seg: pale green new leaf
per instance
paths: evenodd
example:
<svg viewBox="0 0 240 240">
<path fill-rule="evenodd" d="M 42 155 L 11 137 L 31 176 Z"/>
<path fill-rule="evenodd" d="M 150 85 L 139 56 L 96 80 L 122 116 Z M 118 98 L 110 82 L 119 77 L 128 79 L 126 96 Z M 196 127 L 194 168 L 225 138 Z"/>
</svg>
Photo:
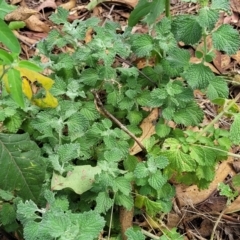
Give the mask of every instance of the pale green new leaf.
<svg viewBox="0 0 240 240">
<path fill-rule="evenodd" d="M 186 44 L 194 44 L 198 42 L 201 39 L 202 35 L 202 29 L 198 22 L 196 17 L 195 16 L 185 15 L 179 15 L 173 20 L 172 27 L 173 35 L 174 33 L 175 37 L 178 41 L 182 41 Z"/>
<path fill-rule="evenodd" d="M 37 218 L 37 212 L 39 212 L 39 210 L 36 204 L 31 200 L 27 200 L 24 204 L 21 200 L 17 205 L 17 219 L 24 223 L 28 222 Z"/>
<path fill-rule="evenodd" d="M 159 202 L 153 201 L 147 198 L 146 198 L 144 203 L 146 208 L 146 212 L 151 216 L 153 216 L 162 211 L 162 204 Z"/>
<path fill-rule="evenodd" d="M 13 199 L 14 197 L 14 195 L 9 191 L 7 191 L 0 189 L 0 199 L 5 201 L 9 201 Z"/>
<path fill-rule="evenodd" d="M 43 182 L 45 179 L 45 165 L 40 155 L 40 150 L 35 142 L 30 141 L 29 134 L 0 134 L 0 163 L 1 167 L 0 176 L 0 188 L 4 190 L 14 191 L 17 192 L 18 196 L 24 199 L 31 199 L 37 201 L 39 197 L 41 190 Z"/>
<path fill-rule="evenodd" d="M 83 70 L 81 74 L 80 81 L 84 83 L 86 85 L 94 87 L 96 83 L 99 79 L 98 72 L 97 73 L 96 69 L 90 68 Z"/>
<path fill-rule="evenodd" d="M 169 163 L 168 159 L 164 156 L 153 156 L 156 167 L 160 169 L 164 169 Z"/>
<path fill-rule="evenodd" d="M 106 211 L 107 211 L 113 206 L 114 202 L 114 200 L 110 198 L 107 192 L 100 192 L 96 198 L 96 204 L 95 211 L 99 213 L 106 213 Z"/>
<path fill-rule="evenodd" d="M 105 151 L 104 153 L 104 156 L 105 160 L 109 161 L 110 162 L 115 161 L 113 162 L 117 162 L 121 160 L 123 156 L 123 155 L 122 151 L 117 148 L 114 148 L 109 151 Z"/>
<path fill-rule="evenodd" d="M 202 110 L 194 100 L 193 102 L 189 102 L 185 107 L 175 112 L 173 117 L 174 121 L 178 124 L 185 124 L 183 125 L 188 126 L 193 125 L 194 126 L 198 124 L 202 121 L 204 114 Z"/>
<path fill-rule="evenodd" d="M 8 4 L 7 5 L 7 1 L 3 0 L 0 0 L 0 19 L 4 19 L 5 15 L 11 12 L 16 9 L 16 6 Z"/>
<path fill-rule="evenodd" d="M 212 33 L 213 44 L 216 49 L 222 51 L 226 52 L 228 55 L 235 54 L 238 49 L 239 51 L 240 43 L 240 37 L 238 31 L 228 24 L 222 24 L 217 30 Z"/>
<path fill-rule="evenodd" d="M 213 9 L 227 11 L 231 10 L 230 9 L 230 1 L 228 0 L 212 0 L 212 3 L 210 8 Z"/>
<path fill-rule="evenodd" d="M 54 172 L 53 175 L 51 182 L 51 189 L 54 190 L 61 190 L 66 188 L 70 188 L 71 189 L 78 194 L 81 194 L 87 191 L 92 188 L 92 183 L 93 185 L 95 175 L 100 173 L 101 169 L 97 166 L 96 167 L 92 167 L 89 165 L 85 165 L 81 166 L 72 166 L 73 170 L 68 172 L 66 177 L 64 177 Z"/>
<path fill-rule="evenodd" d="M 163 145 L 163 150 L 162 152 L 164 156 L 165 156 L 169 159 L 169 163 L 171 163 L 166 167 L 168 168 L 169 167 L 175 169 L 177 169 L 178 172 L 185 172 L 183 171 L 189 172 L 194 171 L 195 167 L 196 169 L 196 164 L 194 160 L 187 154 L 181 151 L 181 144 L 177 139 L 171 138 L 167 138 L 169 139 L 166 139 Z M 165 150 L 165 149 L 169 149 L 170 150 Z"/>
<path fill-rule="evenodd" d="M 235 143 L 236 145 L 240 144 L 240 113 L 239 113 L 234 116 L 234 120 L 230 128 L 230 138 L 234 145 Z"/>
<path fill-rule="evenodd" d="M 212 30 L 214 27 L 218 19 L 219 13 L 217 10 L 213 10 L 208 8 L 209 7 L 202 7 L 199 12 L 198 21 L 201 27 L 205 28 L 209 28 L 207 29 Z"/>
<path fill-rule="evenodd" d="M 132 45 L 132 49 L 135 54 L 139 57 L 150 56 L 153 49 L 153 41 L 152 37 L 146 34 L 140 34 L 142 35 L 137 34 L 136 35 L 132 35 L 131 41 Z"/>
<path fill-rule="evenodd" d="M 210 68 L 201 63 L 199 64 L 192 64 L 183 74 L 183 76 L 192 89 L 198 89 L 196 88 L 202 89 L 206 88 L 212 79 L 215 77 L 213 73 Z"/>
<path fill-rule="evenodd" d="M 167 181 L 167 178 L 163 176 L 161 172 L 159 171 L 158 171 L 155 173 L 150 175 L 149 179 L 148 180 L 149 185 L 155 189 L 155 190 L 159 190 Z"/>
<path fill-rule="evenodd" d="M 191 148 L 190 153 L 190 155 L 199 165 L 204 166 L 208 166 L 210 167 L 214 165 L 217 157 L 216 152 L 217 150 L 210 149 L 203 146 L 194 146 L 194 144 Z"/>
<path fill-rule="evenodd" d="M 145 240 L 145 236 L 143 234 L 140 230 L 135 230 L 131 227 L 132 228 L 128 228 L 125 233 L 125 236 L 126 234 L 128 240 Z"/>
<path fill-rule="evenodd" d="M 213 100 L 219 98 L 227 98 L 229 93 L 229 91 L 227 83 L 223 78 L 219 77 L 215 76 L 217 77 L 212 78 L 207 88 L 207 97 L 211 100 Z"/>
</svg>

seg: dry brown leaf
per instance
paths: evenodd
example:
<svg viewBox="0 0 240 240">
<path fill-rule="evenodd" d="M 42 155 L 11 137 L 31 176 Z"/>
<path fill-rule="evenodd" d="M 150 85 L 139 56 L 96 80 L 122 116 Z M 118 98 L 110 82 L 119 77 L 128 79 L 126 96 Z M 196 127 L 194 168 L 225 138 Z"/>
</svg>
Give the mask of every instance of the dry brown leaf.
<svg viewBox="0 0 240 240">
<path fill-rule="evenodd" d="M 67 10 L 70 10 L 76 6 L 76 0 L 71 0 L 67 2 L 60 5 L 59 7 L 61 7 Z"/>
<path fill-rule="evenodd" d="M 30 9 L 26 7 L 20 7 L 18 8 L 12 12 L 6 15 L 4 19 L 7 21 L 23 21 L 27 19 L 33 15 L 39 12 L 35 11 L 37 10 Z"/>
<path fill-rule="evenodd" d="M 240 13 L 240 1 L 238 0 L 231 0 L 230 2 L 232 10 L 233 11 L 239 13 Z"/>
<path fill-rule="evenodd" d="M 199 203 L 202 202 L 208 198 L 217 187 L 219 183 L 223 182 L 228 175 L 229 174 L 233 175 L 235 173 L 234 172 L 229 164 L 233 162 L 233 157 L 228 157 L 228 159 L 220 164 L 217 170 L 216 169 L 216 174 L 214 179 L 207 189 L 203 190 L 199 190 L 197 186 L 195 185 L 188 187 L 182 184 L 177 185 L 176 188 L 176 196 L 179 200 L 180 206 L 191 205 L 191 206 Z"/>
<path fill-rule="evenodd" d="M 240 63 L 240 51 L 236 51 L 238 52 L 236 54 L 231 56 L 233 59 L 237 61 L 237 63 Z"/>
<path fill-rule="evenodd" d="M 226 70 L 230 68 L 231 58 L 229 56 L 218 51 L 215 51 L 215 56 L 216 56 L 213 60 L 213 62 L 217 69 L 222 73 Z"/>
<path fill-rule="evenodd" d="M 88 29 L 85 35 L 85 39 L 84 39 L 86 43 L 87 43 L 91 42 L 92 38 L 93 30 L 91 27 L 90 29 Z"/>
<path fill-rule="evenodd" d="M 142 133 L 141 137 L 137 138 L 141 143 L 146 139 L 150 138 L 154 133 L 155 135 L 155 123 L 156 121 L 159 117 L 159 112 L 158 108 L 156 108 L 151 111 L 151 112 L 143 121 L 140 126 L 142 130 L 143 133 Z M 135 142 L 133 146 L 130 150 L 130 155 L 134 155 L 142 151 L 142 150 L 139 145 Z"/>
<path fill-rule="evenodd" d="M 11 5 L 16 5 L 16 4 L 21 2 L 23 0 L 10 0 Z"/>
<path fill-rule="evenodd" d="M 35 45 L 38 41 L 34 39 L 32 39 L 28 37 L 21 35 L 15 30 L 13 32 L 16 37 L 23 42 L 26 43 L 33 45 Z"/>
<path fill-rule="evenodd" d="M 25 19 L 26 27 L 33 31 L 38 32 L 43 32 L 48 33 L 50 30 L 49 26 L 40 20 L 39 21 L 39 17 L 36 15 L 34 15 L 32 16 L 26 20 Z"/>
</svg>

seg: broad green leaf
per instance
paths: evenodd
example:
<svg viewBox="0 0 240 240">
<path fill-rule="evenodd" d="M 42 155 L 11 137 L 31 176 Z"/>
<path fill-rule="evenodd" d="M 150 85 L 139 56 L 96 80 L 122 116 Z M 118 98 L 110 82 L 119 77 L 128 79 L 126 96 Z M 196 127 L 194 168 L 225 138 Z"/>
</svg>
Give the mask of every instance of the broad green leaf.
<svg viewBox="0 0 240 240">
<path fill-rule="evenodd" d="M 165 124 L 163 124 L 159 122 L 155 125 L 156 134 L 161 138 L 164 138 L 170 133 L 171 129 L 168 125 L 164 123 Z"/>
<path fill-rule="evenodd" d="M 80 154 L 79 152 L 80 148 L 79 144 L 75 143 L 68 143 L 70 144 L 66 144 L 60 145 L 58 149 L 57 148 L 57 153 L 59 157 L 61 162 L 64 163 L 69 161 L 72 160 L 73 160 L 80 156 L 78 155 Z"/>
<path fill-rule="evenodd" d="M 115 179 L 116 185 L 119 191 L 123 193 L 124 195 L 128 196 L 132 190 L 132 188 L 131 184 L 129 180 L 123 177 L 119 177 Z"/>
<path fill-rule="evenodd" d="M 0 20 L 3 20 L 6 14 L 10 13 L 11 12 L 17 8 L 16 6 L 10 5 L 6 3 L 8 2 L 4 0 L 0 0 Z M 0 31 L 1 29 L 1 21 L 0 23 Z"/>
<path fill-rule="evenodd" d="M 182 108 L 175 112 L 173 118 L 174 121 L 178 124 L 182 124 L 186 126 L 191 126 L 189 125 L 195 126 L 199 124 L 203 119 L 204 114 L 202 110 L 195 101 L 192 101 L 187 104 L 185 108 Z"/>
<path fill-rule="evenodd" d="M 223 78 L 219 77 L 215 77 L 211 79 L 207 88 L 207 97 L 211 100 L 213 100 L 219 98 L 227 98 L 229 93 L 229 91 L 227 83 Z"/>
<path fill-rule="evenodd" d="M 130 122 L 130 123 L 134 125 L 138 125 L 142 120 L 143 117 L 141 112 L 137 111 L 130 111 L 127 116 L 127 118 Z"/>
<path fill-rule="evenodd" d="M 42 187 L 43 182 L 45 179 L 45 166 L 40 156 L 40 150 L 36 144 L 30 140 L 28 134 L 0 134 L 0 163 L 1 167 L 0 176 L 0 187 L 1 189 L 15 192 L 20 197 L 24 199 L 32 199 L 33 201 L 37 201 L 39 197 Z"/>
<path fill-rule="evenodd" d="M 194 144 L 191 148 L 190 155 L 200 166 L 208 166 L 210 167 L 214 165 L 216 160 L 216 152 L 217 150 L 210 149 L 203 146 L 194 146 Z"/>
<path fill-rule="evenodd" d="M 183 74 L 184 77 L 192 89 L 198 89 L 196 88 L 202 89 L 206 88 L 212 79 L 215 77 L 213 73 L 210 68 L 201 63 L 199 64 L 192 64 Z"/>
<path fill-rule="evenodd" d="M 145 240 L 145 236 L 143 234 L 140 230 L 135 230 L 131 227 L 132 228 L 128 228 L 125 233 L 125 236 L 126 234 L 128 240 Z"/>
<path fill-rule="evenodd" d="M 137 35 L 132 35 L 131 41 L 132 45 L 132 49 L 135 54 L 139 57 L 150 56 L 153 49 L 153 40 L 151 36 L 147 34 L 135 34 Z"/>
<path fill-rule="evenodd" d="M 162 175 L 160 171 L 158 171 L 155 173 L 150 175 L 149 179 L 148 180 L 149 185 L 155 189 L 155 190 L 159 190 L 167 181 L 167 178 Z"/>
<path fill-rule="evenodd" d="M 0 189 L 0 199 L 5 201 L 9 201 L 13 199 L 14 197 L 14 195 L 9 191 L 7 191 Z"/>
<path fill-rule="evenodd" d="M 148 176 L 149 172 L 144 163 L 140 162 L 142 163 L 138 163 L 134 171 L 134 174 L 136 178 L 143 178 Z"/>
<path fill-rule="evenodd" d="M 114 204 L 114 200 L 109 197 L 108 193 L 104 192 L 100 192 L 96 198 L 96 205 L 97 203 L 95 210 L 96 211 L 99 213 L 106 213 L 113 205 Z"/>
<path fill-rule="evenodd" d="M 22 82 L 19 71 L 15 69 L 9 69 L 7 73 L 8 83 L 9 88 L 11 97 L 12 97 L 20 107 L 24 107 L 25 106 L 24 102 L 22 86 Z"/>
<path fill-rule="evenodd" d="M 201 39 L 202 35 L 202 29 L 198 22 L 196 17 L 195 16 L 185 15 L 181 15 L 176 17 L 175 17 L 172 24 L 172 30 L 175 37 L 178 41 L 182 41 L 186 44 L 194 44 L 198 42 Z"/>
<path fill-rule="evenodd" d="M 81 74 L 80 81 L 84 83 L 86 85 L 94 87 L 96 83 L 99 79 L 98 73 L 96 69 L 89 68 L 84 70 L 83 70 Z"/>
<path fill-rule="evenodd" d="M 94 211 L 90 211 L 88 212 L 80 213 L 78 218 L 77 224 L 79 227 L 79 234 L 77 237 L 77 239 L 82 240 L 90 240 L 97 239 L 100 233 L 104 227 L 105 225 L 105 221 L 103 217 L 98 214 Z"/>
<path fill-rule="evenodd" d="M 16 213 L 15 206 L 13 204 L 7 203 L 3 203 L 5 204 L 2 204 L 0 212 L 0 220 L 3 225 L 5 225 L 10 224 L 14 222 L 16 218 Z"/>
<path fill-rule="evenodd" d="M 8 130 L 10 134 L 11 133 L 16 133 L 19 129 L 23 121 L 22 117 L 19 113 L 15 113 L 14 115 L 8 117 L 4 120 L 4 124 Z"/>
<path fill-rule="evenodd" d="M 15 36 L 9 28 L 7 24 L 1 19 L 0 20 L 0 42 L 1 42 L 12 52 L 18 54 L 16 55 L 20 54 L 21 50 L 20 44 Z M 1 1 L 4 2 L 3 0 Z M 0 11 L 1 13 L 1 8 Z"/>
<path fill-rule="evenodd" d="M 25 60 L 22 60 L 18 62 L 18 66 L 21 68 L 25 68 L 36 72 L 41 72 L 43 69 L 35 64 L 29 61 Z"/>
<path fill-rule="evenodd" d="M 212 3 L 210 8 L 213 9 L 227 11 L 231 10 L 230 9 L 230 1 L 228 0 L 212 0 Z"/>
<path fill-rule="evenodd" d="M 204 180 L 209 182 L 213 180 L 215 175 L 215 171 L 214 166 L 198 166 L 196 170 L 195 169 L 196 176 L 197 176 L 199 180 Z"/>
<path fill-rule="evenodd" d="M 159 202 L 153 201 L 147 198 L 146 198 L 144 203 L 146 210 L 147 213 L 151 216 L 153 216 L 162 211 L 162 204 Z"/>
<path fill-rule="evenodd" d="M 91 189 L 92 185 L 94 181 L 94 176 L 102 171 L 99 167 L 92 167 L 89 165 L 84 165 L 82 166 L 74 166 L 72 171 L 68 172 L 67 176 L 65 177 L 62 176 L 54 172 L 53 175 L 51 182 L 51 189 L 54 190 L 61 190 L 66 188 L 70 188 L 71 189 L 78 194 L 81 194 Z"/>
<path fill-rule="evenodd" d="M 240 145 L 240 113 L 239 113 L 234 116 L 234 120 L 230 128 L 230 139 L 233 143 L 234 144 L 238 145 L 239 143 Z"/>
<path fill-rule="evenodd" d="M 115 196 L 115 204 L 120 205 L 118 206 L 123 206 L 125 208 L 129 211 L 133 208 L 134 204 L 132 195 L 131 194 L 126 196 L 127 195 L 125 195 L 121 193 L 117 192 Z"/>
<path fill-rule="evenodd" d="M 219 13 L 218 11 L 210 9 L 208 7 L 204 7 L 200 9 L 198 18 L 198 22 L 202 28 L 209 28 L 207 29 L 212 30 L 214 27 L 218 19 Z"/>
<path fill-rule="evenodd" d="M 223 51 L 230 55 L 236 53 L 240 46 L 240 39 L 239 32 L 231 26 L 228 24 L 222 24 L 217 30 L 212 33 L 213 44 L 216 49 L 222 51 Z"/>
<path fill-rule="evenodd" d="M 4 60 L 3 61 L 2 64 L 5 65 L 11 65 L 9 64 L 13 63 L 14 60 L 11 54 L 10 54 L 6 51 L 2 49 L 0 49 L 0 59 Z"/>
<path fill-rule="evenodd" d="M 67 18 L 69 14 L 68 10 L 65 9 L 61 7 L 58 7 L 57 10 L 57 12 L 53 13 L 49 18 L 50 20 L 56 24 L 63 24 L 67 22 Z"/>
<path fill-rule="evenodd" d="M 171 163 L 165 168 L 169 168 L 176 169 L 179 173 L 184 172 L 189 172 L 194 171 L 196 167 L 196 163 L 195 162 L 189 155 L 189 154 L 184 153 L 181 148 L 181 144 L 178 140 L 173 138 L 168 138 L 170 139 L 166 139 L 163 145 L 163 155 L 167 157 L 169 159 L 169 163 Z M 164 149 L 168 149 L 169 147 L 169 151 Z"/>
</svg>

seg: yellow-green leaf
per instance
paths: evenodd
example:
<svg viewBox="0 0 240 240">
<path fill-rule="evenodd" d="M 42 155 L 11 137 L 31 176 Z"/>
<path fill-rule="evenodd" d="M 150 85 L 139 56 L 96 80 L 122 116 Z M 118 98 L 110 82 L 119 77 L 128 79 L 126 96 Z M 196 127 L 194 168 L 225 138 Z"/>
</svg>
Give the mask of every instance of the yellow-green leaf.
<svg viewBox="0 0 240 240">
<path fill-rule="evenodd" d="M 53 108 L 57 106 L 58 104 L 58 103 L 57 99 L 53 96 L 51 94 L 49 91 L 46 91 L 46 96 L 44 98 L 34 99 L 33 102 L 38 106 L 44 108 L 50 107 Z"/>
</svg>

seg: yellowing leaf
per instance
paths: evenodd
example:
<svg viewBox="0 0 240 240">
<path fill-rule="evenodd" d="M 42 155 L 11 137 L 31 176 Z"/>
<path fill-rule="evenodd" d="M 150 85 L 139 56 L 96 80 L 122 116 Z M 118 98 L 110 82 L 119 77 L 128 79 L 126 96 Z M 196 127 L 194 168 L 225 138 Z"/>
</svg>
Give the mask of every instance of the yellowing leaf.
<svg viewBox="0 0 240 240">
<path fill-rule="evenodd" d="M 30 81 L 33 83 L 36 81 L 40 83 L 44 89 L 49 90 L 52 86 L 54 82 L 52 79 L 45 76 L 37 72 L 24 68 L 17 67 L 16 69 L 20 71 L 21 77 L 26 77 Z"/>
<path fill-rule="evenodd" d="M 50 107 L 54 108 L 55 107 L 58 105 L 58 102 L 56 98 L 51 95 L 49 91 L 46 91 L 46 97 L 37 99 L 34 99 L 33 102 L 38 106 L 43 108 Z"/>
<path fill-rule="evenodd" d="M 33 95 L 31 87 L 28 80 L 25 78 L 23 78 L 22 83 L 22 88 L 23 92 L 28 99 L 31 100 Z"/>
</svg>

